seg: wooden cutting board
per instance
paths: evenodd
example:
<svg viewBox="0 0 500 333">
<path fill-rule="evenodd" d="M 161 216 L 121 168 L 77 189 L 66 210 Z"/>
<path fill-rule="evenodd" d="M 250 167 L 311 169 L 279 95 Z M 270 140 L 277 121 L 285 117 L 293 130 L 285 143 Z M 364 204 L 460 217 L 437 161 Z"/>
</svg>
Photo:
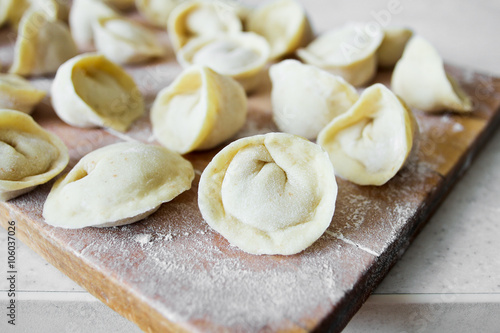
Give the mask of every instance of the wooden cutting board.
<svg viewBox="0 0 500 333">
<path fill-rule="evenodd" d="M 246 254 L 230 244 L 203 221 L 197 206 L 197 191 L 200 173 L 219 149 L 187 155 L 197 172 L 192 188 L 171 202 L 163 205 L 155 214 L 144 220 L 128 226 L 100 229 L 66 230 L 45 225 L 42 216 L 42 207 L 53 182 L 39 187 L 32 192 L 0 205 L 1 224 L 6 228 L 8 220 L 15 220 L 19 239 L 99 299 L 147 332 L 184 331 L 216 332 L 317 331 L 340 331 L 346 324 L 404 251 L 452 186 L 471 163 L 472 159 L 496 128 L 500 120 L 500 79 L 453 67 L 447 67 L 474 100 L 474 111 L 468 115 L 445 113 L 430 115 L 414 110 L 421 130 L 418 153 L 390 182 L 380 187 L 361 187 L 338 178 L 339 191 L 335 214 L 329 228 L 319 240 L 303 252 L 292 256 L 258 256 Z M 99 129 L 77 129 L 58 120 L 47 97 L 32 114 L 37 122 L 63 139 L 69 149 L 71 158 L 67 171 L 83 156 L 94 149 L 123 140 L 137 140 L 154 144 L 148 114 L 136 122 L 129 132 L 121 134 Z M 166 59 L 143 66 L 127 67 L 142 91 L 149 107 L 158 91 L 170 83 L 182 71 L 171 53 Z M 276 131 L 272 121 L 269 97 L 270 83 L 266 82 L 249 99 L 249 113 L 246 125 L 236 137 Z M 12 58 L 12 44 L 4 33 L 0 54 L 4 58 Z M 53 78 L 45 77 L 31 80 L 36 86 L 48 90 Z M 375 81 L 388 84 L 391 72 L 380 72 Z"/>
</svg>

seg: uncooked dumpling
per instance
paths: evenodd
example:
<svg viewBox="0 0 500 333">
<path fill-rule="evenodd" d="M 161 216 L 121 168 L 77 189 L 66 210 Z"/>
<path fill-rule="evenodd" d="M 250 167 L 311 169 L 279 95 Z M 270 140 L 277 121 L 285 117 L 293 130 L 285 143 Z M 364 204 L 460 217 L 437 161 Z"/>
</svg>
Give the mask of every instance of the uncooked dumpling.
<svg viewBox="0 0 500 333">
<path fill-rule="evenodd" d="M 77 48 L 66 25 L 60 21 L 52 19 L 43 10 L 30 10 L 25 13 L 20 22 L 18 36 L 16 42 L 14 60 L 10 72 L 16 74 L 25 76 L 30 75 L 36 75 L 51 74 L 55 73 L 60 65 L 78 53 Z"/>
<path fill-rule="evenodd" d="M 381 43 L 384 36 L 382 30 L 376 26 L 359 23 L 357 24 L 349 24 L 335 30 L 329 31 L 321 35 L 309 44 L 306 48 L 300 49 L 297 52 L 298 57 L 306 63 L 322 68 L 342 77 L 347 81 L 355 86 L 362 86 L 369 82 L 374 76 L 376 72 L 377 66 L 376 52 Z"/>
<path fill-rule="evenodd" d="M 45 97 L 46 93 L 45 91 L 37 89 L 27 80 L 15 74 L 0 74 L 0 109 L 14 109 L 28 114 L 32 112 L 34 106 L 40 102 Z"/>
<path fill-rule="evenodd" d="M 29 10 L 41 11 L 51 20 L 56 20 L 67 21 L 69 10 L 69 4 L 67 0 L 0 0 L 0 24 L 9 23 L 13 29 L 17 29 L 22 16 Z"/>
<path fill-rule="evenodd" d="M 135 0 L 135 3 L 138 10 L 148 21 L 156 26 L 164 28 L 167 26 L 167 22 L 170 14 L 176 6 L 182 2 L 182 0 Z"/>
<path fill-rule="evenodd" d="M 319 146 L 309 141 L 294 135 L 282 133 L 270 133 L 240 139 L 228 145 L 216 155 L 202 173 L 198 191 L 198 204 L 203 217 L 210 226 L 221 234 L 232 244 L 249 253 L 256 254 L 279 254 L 288 255 L 300 252 L 316 241 L 324 232 L 331 222 L 334 211 L 337 192 L 337 186 L 332 165 L 326 152 Z"/>
<path fill-rule="evenodd" d="M 55 135 L 42 128 L 27 114 L 15 110 L 0 109 L 0 201 L 6 201 L 32 190 L 36 186 L 47 182 L 60 173 L 67 166 L 69 159 L 68 150 L 62 141 Z"/>
<path fill-rule="evenodd" d="M 460 87 L 454 79 L 445 72 L 443 61 L 436 49 L 430 43 L 420 36 L 415 36 L 408 43 L 402 57 L 397 63 L 393 72 L 391 84 L 393 91 L 406 101 L 408 106 L 429 112 L 435 112 L 445 110 L 452 110 L 460 112 L 465 112 L 472 111 L 472 101 Z"/>
<path fill-rule="evenodd" d="M 91 50 L 93 46 L 94 38 L 93 25 L 99 18 L 116 17 L 120 15 L 117 12 L 103 2 L 98 0 L 74 0 L 69 16 L 69 24 L 71 29 L 71 33 L 76 44 L 81 50 Z"/>
<path fill-rule="evenodd" d="M 271 66 L 269 72 L 272 84 L 271 97 L 274 121 L 281 131 L 302 136 L 311 139 L 315 139 L 320 131 L 334 118 L 346 111 L 358 100 L 358 94 L 355 89 L 341 77 L 333 75 L 314 66 L 303 64 L 295 60 L 285 60 L 277 64 Z"/>
<path fill-rule="evenodd" d="M 332 120 L 320 133 L 317 141 L 329 154 L 336 173 L 340 176 L 354 183 L 361 185 L 382 185 L 388 181 L 402 168 L 410 153 L 414 144 L 418 129 L 412 113 L 398 97 L 382 84 L 375 84 L 364 91 L 357 102 L 345 113 Z"/>
<path fill-rule="evenodd" d="M 192 39 L 198 37 L 217 37 L 224 34 L 229 34 L 242 31 L 242 24 L 236 10 L 225 6 L 223 1 L 205 1 L 196 0 L 184 2 L 174 8 L 168 19 L 167 28 L 173 47 L 177 51 L 185 45 Z"/>
<path fill-rule="evenodd" d="M 129 64 L 143 62 L 151 58 L 163 56 L 166 52 L 165 48 L 160 44 L 156 36 L 152 31 L 129 19 L 118 17 L 99 18 L 93 23 L 95 46 L 97 51 L 103 54 L 110 60 L 120 64 Z"/>
<path fill-rule="evenodd" d="M 245 123 L 247 111 L 247 101 L 245 93 L 241 86 L 231 78 L 221 75 L 206 67 L 193 66 L 187 69 L 169 86 L 159 92 L 151 109 L 151 120 L 155 137 L 163 145 L 182 154 L 192 151 L 212 148 L 232 137 Z"/>
<path fill-rule="evenodd" d="M 170 201 L 183 192 L 190 189 L 194 174 L 193 166 L 178 154 L 160 146 L 148 145 L 140 143 L 123 142 L 103 147 L 92 152 L 83 157 L 73 168 L 70 172 L 62 177 L 55 183 L 48 196 L 43 209 L 43 216 L 48 224 L 59 227 L 75 229 L 90 226 L 102 227 L 117 226 L 132 223 L 144 218 L 156 211 L 162 203 Z"/>
<path fill-rule="evenodd" d="M 383 67 L 393 67 L 401 57 L 404 51 L 406 45 L 409 40 L 413 35 L 413 31 L 410 29 L 402 27 L 388 27 L 384 29 L 384 37 L 382 42 L 377 51 L 378 66 Z"/>
<path fill-rule="evenodd" d="M 86 53 L 73 58 L 62 65 L 57 72 L 51 88 L 52 104 L 58 116 L 68 124 L 79 127 L 108 127 L 120 131 L 126 131 L 130 125 L 144 113 L 144 104 L 142 96 L 133 79 L 118 65 L 110 61 L 102 55 L 93 53 Z"/>
<path fill-rule="evenodd" d="M 300 47 L 307 45 L 312 40 L 313 36 L 312 30 L 304 8 L 297 0 L 276 0 L 261 5 L 251 12 L 247 19 L 247 24 L 248 30 L 264 36 L 269 43 L 271 49 L 270 56 L 272 60 L 294 52 Z"/>
<path fill-rule="evenodd" d="M 188 67 L 194 64 L 209 67 L 219 73 L 231 77 L 236 80 L 244 87 L 245 91 L 249 92 L 254 89 L 262 82 L 265 66 L 269 58 L 269 45 L 264 38 L 254 33 L 246 32 L 248 33 L 236 33 L 228 35 L 222 35 L 218 37 L 200 37 L 192 40 L 187 44 L 178 52 L 177 57 L 180 64 L 184 67 Z"/>
</svg>

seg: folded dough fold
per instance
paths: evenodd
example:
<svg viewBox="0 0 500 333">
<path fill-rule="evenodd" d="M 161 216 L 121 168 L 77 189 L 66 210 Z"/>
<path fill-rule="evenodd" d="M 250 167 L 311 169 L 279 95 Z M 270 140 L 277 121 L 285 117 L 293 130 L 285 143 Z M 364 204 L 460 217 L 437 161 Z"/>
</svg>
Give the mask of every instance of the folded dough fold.
<svg viewBox="0 0 500 333">
<path fill-rule="evenodd" d="M 334 211 L 337 192 L 337 186 L 332 165 L 326 152 L 314 143 L 294 135 L 282 133 L 270 133 L 240 139 L 228 145 L 216 155 L 203 172 L 200 180 L 198 194 L 198 204 L 203 217 L 210 226 L 221 234 L 230 242 L 246 252 L 254 254 L 280 254 L 287 255 L 297 253 L 305 249 L 319 238 L 330 224 Z"/>
<path fill-rule="evenodd" d="M 191 183 L 194 178 L 194 170 L 191 164 L 178 154 L 163 147 L 133 142 L 122 142 L 100 148 L 86 155 L 73 167 L 71 171 L 62 177 L 55 183 L 48 196 L 43 208 L 43 216 L 48 224 L 59 227 L 72 229 L 90 226 L 101 227 L 117 226 L 132 223 L 144 218 L 156 211 L 162 203 L 170 201 L 183 192 L 191 188 Z"/>
<path fill-rule="evenodd" d="M 144 114 L 144 104 L 142 95 L 131 76 L 127 74 L 125 70 L 102 55 L 95 53 L 85 53 L 77 56 L 69 60 L 60 67 L 55 76 L 51 89 L 52 104 L 58 116 L 65 122 L 73 126 L 82 127 L 108 127 L 120 131 L 125 131 L 137 119 Z"/>
<path fill-rule="evenodd" d="M 391 85 L 394 92 L 404 99 L 408 106 L 428 112 L 437 112 L 445 110 L 451 110 L 459 112 L 468 112 L 472 111 L 472 101 L 453 78 L 446 73 L 444 66 L 443 61 L 438 52 L 427 40 L 419 36 L 414 36 L 408 43 L 402 57 L 397 63 L 392 74 Z"/>
<path fill-rule="evenodd" d="M 45 91 L 36 88 L 27 80 L 22 77 L 15 74 L 0 74 L 0 108 L 12 109 L 29 114 L 31 113 L 35 105 L 39 103 L 46 95 Z"/>
<path fill-rule="evenodd" d="M 245 123 L 247 112 L 247 99 L 243 88 L 235 81 L 229 77 L 221 75 L 206 67 L 200 66 L 194 66 L 187 69 L 169 86 L 159 92 L 151 109 L 151 121 L 155 137 L 163 145 L 182 154 L 197 150 L 210 149 L 231 138 Z"/>
<path fill-rule="evenodd" d="M 47 182 L 59 174 L 67 166 L 69 159 L 68 150 L 64 144 L 58 137 L 39 126 L 32 117 L 22 112 L 0 108 L 0 201 L 6 201 L 32 190 L 36 186 Z"/>
<path fill-rule="evenodd" d="M 392 92 L 382 84 L 374 84 L 363 91 L 359 99 L 348 111 L 332 120 L 320 133 L 317 141 L 329 154 L 337 175 L 359 185 L 383 185 L 393 177 L 403 166 L 414 146 L 418 132 L 418 126 L 410 109 Z"/>
</svg>

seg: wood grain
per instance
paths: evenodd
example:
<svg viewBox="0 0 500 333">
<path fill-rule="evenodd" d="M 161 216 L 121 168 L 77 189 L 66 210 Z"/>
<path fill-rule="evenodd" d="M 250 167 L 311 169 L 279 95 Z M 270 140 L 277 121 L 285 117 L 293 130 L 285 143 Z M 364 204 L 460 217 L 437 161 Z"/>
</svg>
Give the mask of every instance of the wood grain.
<svg viewBox="0 0 500 333">
<path fill-rule="evenodd" d="M 301 253 L 291 256 L 256 256 L 247 254 L 232 246 L 204 222 L 197 207 L 197 188 L 201 172 L 221 147 L 210 151 L 187 154 L 197 172 L 192 188 L 161 208 L 149 218 L 129 226 L 100 229 L 63 230 L 45 224 L 41 215 L 43 204 L 53 182 L 39 187 L 32 192 L 0 205 L 1 223 L 5 228 L 8 220 L 16 220 L 18 238 L 102 301 L 147 332 L 257 332 L 280 331 L 293 332 L 341 330 L 407 247 L 495 129 L 500 121 L 500 79 L 448 66 L 448 71 L 454 75 L 474 101 L 474 112 L 468 116 L 445 113 L 430 115 L 414 110 L 422 132 L 417 154 L 397 176 L 382 187 L 361 187 L 338 178 L 339 191 L 334 218 L 326 233 L 313 245 Z M 145 114 L 124 136 L 101 129 L 78 129 L 62 123 L 53 112 L 48 97 L 32 114 L 37 122 L 63 139 L 70 151 L 70 168 L 86 153 L 108 144 L 126 139 L 157 144 L 152 138 L 149 116 Z M 182 71 L 171 55 L 166 59 L 139 66 L 126 68 L 139 85 L 149 107 L 158 91 L 170 83 Z M 249 113 L 246 125 L 236 137 L 276 131 L 272 119 L 269 98 L 270 84 L 267 80 L 249 99 Z M 52 77 L 32 78 L 34 85 L 48 89 Z M 388 84 L 391 72 L 380 72 L 375 81 Z M 9 44 L 2 43 L 3 52 L 9 52 Z"/>
</svg>

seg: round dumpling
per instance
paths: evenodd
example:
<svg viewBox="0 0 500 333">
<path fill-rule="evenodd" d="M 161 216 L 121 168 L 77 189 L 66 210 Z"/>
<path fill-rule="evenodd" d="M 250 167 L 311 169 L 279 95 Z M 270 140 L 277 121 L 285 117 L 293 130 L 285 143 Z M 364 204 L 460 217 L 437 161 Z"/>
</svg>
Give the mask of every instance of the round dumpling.
<svg viewBox="0 0 500 333">
<path fill-rule="evenodd" d="M 270 58 L 275 59 L 295 52 L 298 48 L 306 45 L 312 40 L 313 36 L 312 30 L 304 8 L 297 0 L 275 0 L 265 3 L 258 7 L 250 13 L 247 19 L 247 24 L 248 30 L 264 36 L 269 43 L 271 49 Z"/>
<path fill-rule="evenodd" d="M 182 3 L 175 7 L 168 17 L 167 28 L 173 48 L 177 51 L 185 45 L 191 40 L 198 37 L 217 37 L 226 34 L 230 34 L 242 31 L 243 27 L 236 8 L 226 7 L 222 1 L 214 1 L 193 0 Z"/>
<path fill-rule="evenodd" d="M 102 55 L 95 53 L 87 53 L 74 57 L 62 65 L 57 72 L 51 88 L 52 105 L 58 116 L 69 125 L 80 127 L 108 127 L 120 131 L 126 131 L 130 125 L 144 113 L 144 104 L 142 95 L 131 76 L 127 74 L 125 70 Z"/>
<path fill-rule="evenodd" d="M 244 91 L 240 85 L 232 79 L 219 74 L 206 67 L 194 66 L 185 70 L 171 85 L 160 91 L 155 100 L 151 110 L 151 119 L 154 135 L 161 144 L 175 151 L 183 154 L 196 150 L 210 149 L 231 138 L 245 123 L 247 112 L 247 99 Z"/>
<path fill-rule="evenodd" d="M 348 111 L 332 120 L 320 133 L 317 141 L 329 154 L 337 175 L 359 185 L 383 185 L 393 177 L 401 169 L 408 158 L 413 147 L 418 133 L 418 128 L 412 112 L 407 107 L 396 95 L 382 84 L 374 84 L 363 91 L 359 99 Z"/>
<path fill-rule="evenodd" d="M 244 88 L 248 92 L 254 89 L 262 82 L 265 66 L 269 58 L 269 45 L 264 38 L 254 33 L 238 33 L 216 37 L 201 37 L 192 40 L 178 52 L 177 57 L 180 64 L 184 67 L 188 67 L 192 65 L 197 65 L 206 66 L 221 74 L 231 77 L 240 83 Z"/>
<path fill-rule="evenodd" d="M 30 191 L 36 186 L 47 182 L 59 174 L 67 166 L 69 159 L 68 150 L 62 141 L 55 135 L 45 130 L 36 123 L 31 116 L 21 112 L 7 109 L 0 109 L 0 201 L 5 201 Z"/>
<path fill-rule="evenodd" d="M 162 203 L 170 201 L 183 192 L 190 189 L 194 174 L 193 166 L 178 154 L 163 147 L 133 142 L 123 142 L 103 147 L 86 155 L 73 167 L 71 171 L 62 177 L 55 183 L 48 196 L 43 209 L 43 216 L 48 224 L 59 227 L 68 228 L 81 228 L 89 226 L 105 227 L 122 225 L 132 223 L 142 219 L 156 211 Z"/>
<path fill-rule="evenodd" d="M 337 189 L 334 171 L 327 154 L 320 146 L 300 137 L 283 133 L 271 133 L 240 139 L 228 145 L 216 155 L 203 172 L 200 180 L 198 194 L 198 204 L 203 217 L 210 226 L 224 236 L 230 243 L 251 254 L 279 254 L 288 255 L 300 252 L 316 241 L 330 224 L 334 213 Z"/>
<path fill-rule="evenodd" d="M 372 29 L 373 26 L 359 23 L 346 25 L 338 29 L 329 31 L 321 35 L 314 40 L 306 47 L 298 50 L 297 54 L 300 59 L 306 63 L 322 68 L 342 77 L 351 84 L 355 86 L 362 86 L 369 82 L 376 75 L 377 63 L 376 52 L 382 41 L 384 35 L 381 29 L 376 26 Z"/>
<path fill-rule="evenodd" d="M 354 87 L 349 84 L 341 77 L 333 75 L 314 66 L 303 64 L 295 60 L 290 59 L 271 66 L 269 72 L 272 84 L 271 99 L 273 111 L 273 119 L 280 130 L 285 132 L 302 136 L 311 139 L 315 139 L 320 131 L 334 118 L 346 111 L 358 100 L 358 94 Z"/>
</svg>

